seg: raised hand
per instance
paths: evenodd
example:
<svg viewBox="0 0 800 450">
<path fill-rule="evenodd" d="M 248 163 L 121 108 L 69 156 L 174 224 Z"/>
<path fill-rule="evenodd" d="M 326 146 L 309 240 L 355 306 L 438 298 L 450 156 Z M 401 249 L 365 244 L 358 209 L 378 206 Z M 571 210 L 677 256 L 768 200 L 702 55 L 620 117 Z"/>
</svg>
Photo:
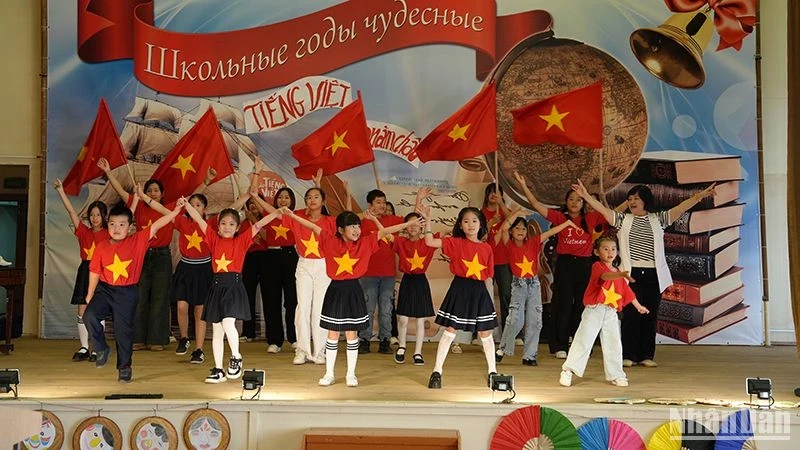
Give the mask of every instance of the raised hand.
<svg viewBox="0 0 800 450">
<path fill-rule="evenodd" d="M 321 187 L 321 183 L 323 175 L 323 170 L 321 166 L 317 171 L 315 176 L 312 177 L 312 180 L 317 187 Z"/>
<path fill-rule="evenodd" d="M 217 175 L 217 171 L 212 167 L 209 167 L 207 171 L 207 173 L 206 178 L 209 180 L 213 180 L 215 179 Z"/>
<path fill-rule="evenodd" d="M 102 171 L 106 173 L 110 171 L 110 166 L 108 162 L 105 158 L 99 158 L 97 164 L 97 165 Z"/>
<path fill-rule="evenodd" d="M 584 198 L 588 196 L 589 196 L 588 190 L 586 188 L 580 179 L 577 179 L 577 183 L 571 185 L 571 188 L 576 192 L 582 197 Z"/>
<path fill-rule="evenodd" d="M 187 203 L 187 201 L 185 197 L 180 197 L 176 202 L 175 210 L 179 210 L 184 207 Z"/>
<path fill-rule="evenodd" d="M 523 175 L 519 174 L 516 170 L 513 172 L 513 176 L 516 181 L 522 186 L 524 186 L 526 185 L 526 181 Z"/>
<path fill-rule="evenodd" d="M 64 189 L 63 188 L 62 182 L 60 179 L 56 178 L 53 183 L 53 186 L 56 191 L 60 191 Z"/>
<path fill-rule="evenodd" d="M 695 194 L 698 200 L 701 200 L 707 197 L 716 195 L 716 193 L 715 189 L 716 183 L 712 183 L 709 187 Z"/>
</svg>

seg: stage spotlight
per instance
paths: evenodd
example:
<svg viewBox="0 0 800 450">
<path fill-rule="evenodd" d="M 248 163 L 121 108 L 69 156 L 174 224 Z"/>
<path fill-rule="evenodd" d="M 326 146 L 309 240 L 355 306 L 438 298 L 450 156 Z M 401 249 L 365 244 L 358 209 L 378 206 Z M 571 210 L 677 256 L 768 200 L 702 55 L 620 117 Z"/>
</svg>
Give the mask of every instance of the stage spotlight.
<svg viewBox="0 0 800 450">
<path fill-rule="evenodd" d="M 20 376 L 19 369 L 2 369 L 0 372 L 0 393 L 4 393 L 13 392 L 15 398 L 17 398 L 17 387 L 20 382 Z"/>
<path fill-rule="evenodd" d="M 754 405 L 759 407 L 763 406 L 770 407 L 774 401 L 772 398 L 772 385 L 771 380 L 767 378 L 763 379 L 759 378 L 746 378 L 746 391 L 749 396 L 750 394 L 751 403 L 752 405 L 752 398 L 754 395 L 760 400 L 766 400 L 770 401 L 769 405 Z"/>
<path fill-rule="evenodd" d="M 265 371 L 253 369 L 251 370 L 245 370 L 242 379 L 242 385 L 243 389 L 241 397 L 244 400 L 244 391 L 256 390 L 257 392 L 250 398 L 251 400 L 260 397 L 260 392 L 265 382 Z"/>
<path fill-rule="evenodd" d="M 510 392 L 511 396 L 501 401 L 501 403 L 511 403 L 516 395 L 514 389 L 514 379 L 513 375 L 509 375 L 493 373 L 489 375 L 489 386 L 493 392 Z"/>
</svg>

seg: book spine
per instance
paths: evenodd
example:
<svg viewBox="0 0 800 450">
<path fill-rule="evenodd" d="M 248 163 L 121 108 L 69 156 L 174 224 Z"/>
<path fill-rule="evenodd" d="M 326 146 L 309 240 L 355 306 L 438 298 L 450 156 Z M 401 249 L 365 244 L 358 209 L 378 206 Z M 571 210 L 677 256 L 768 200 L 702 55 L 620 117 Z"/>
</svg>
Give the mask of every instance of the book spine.
<svg viewBox="0 0 800 450">
<path fill-rule="evenodd" d="M 663 320 L 657 320 L 657 333 L 683 342 L 688 344 L 688 334 L 684 328 Z"/>
<path fill-rule="evenodd" d="M 704 312 L 703 308 L 686 304 L 669 301 L 662 301 L 659 306 L 658 315 L 658 319 L 668 320 L 672 322 L 694 326 L 698 326 L 704 324 Z"/>
<path fill-rule="evenodd" d="M 667 253 L 666 258 L 669 269 L 673 276 L 686 279 L 697 279 L 710 281 L 715 279 L 714 262 L 714 255 L 710 254 L 700 254 L 696 255 L 676 253 Z"/>
<path fill-rule="evenodd" d="M 700 305 L 700 297 L 699 290 L 693 286 L 686 285 L 678 281 L 676 281 L 662 293 L 662 300 L 689 304 L 692 305 Z"/>
<path fill-rule="evenodd" d="M 628 177 L 626 181 L 637 183 L 667 183 L 676 184 L 677 182 L 675 163 L 671 161 L 661 161 L 640 159 L 632 173 Z"/>
<path fill-rule="evenodd" d="M 664 233 L 664 244 L 667 251 L 694 253 L 708 253 L 710 235 L 707 233 L 692 235 L 677 233 Z"/>
<path fill-rule="evenodd" d="M 669 231 L 677 233 L 683 233 L 688 234 L 690 222 L 692 211 L 687 211 L 674 221 L 672 225 L 668 229 Z"/>
</svg>

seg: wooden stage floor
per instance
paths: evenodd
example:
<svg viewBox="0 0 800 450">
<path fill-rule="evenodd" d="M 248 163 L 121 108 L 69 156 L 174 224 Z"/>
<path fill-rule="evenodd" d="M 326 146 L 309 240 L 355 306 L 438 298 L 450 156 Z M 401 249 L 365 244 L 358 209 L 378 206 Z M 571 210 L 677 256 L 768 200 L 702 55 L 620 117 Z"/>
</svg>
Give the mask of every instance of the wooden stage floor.
<svg viewBox="0 0 800 450">
<path fill-rule="evenodd" d="M 558 383 L 561 361 L 547 354 L 540 355 L 538 367 L 521 366 L 519 356 L 507 357 L 498 367 L 500 373 L 514 374 L 518 403 L 592 403 L 595 397 L 628 397 L 713 398 L 741 401 L 748 400 L 744 390 L 746 376 L 772 378 L 775 400 L 780 401 L 800 401 L 792 392 L 800 383 L 800 365 L 795 347 L 681 346 L 659 346 L 657 352 L 658 368 L 635 367 L 626 369 L 631 386 L 624 388 L 613 387 L 603 379 L 601 351 L 597 346 L 583 379 L 575 377 L 573 388 L 563 388 Z M 286 344 L 282 353 L 268 355 L 264 341 L 241 344 L 245 368 L 258 368 L 267 370 L 266 386 L 260 400 L 289 401 L 318 401 L 343 400 L 397 402 L 493 402 L 504 398 L 504 393 L 493 394 L 485 387 L 486 367 L 483 355 L 478 346 L 463 345 L 464 354 L 448 354 L 443 373 L 443 390 L 429 390 L 426 385 L 435 357 L 436 343 L 426 343 L 424 349 L 426 364 L 421 367 L 408 363 L 398 366 L 390 356 L 375 353 L 378 344 L 373 343 L 373 353 L 359 356 L 357 374 L 361 383 L 358 388 L 347 388 L 344 383 L 345 355 L 342 343 L 337 364 L 337 383 L 329 387 L 318 387 L 317 382 L 325 367 L 311 364 L 296 366 L 291 364 L 293 354 Z M 236 380 L 216 385 L 206 384 L 202 381 L 211 367 L 210 341 L 207 344 L 207 359 L 203 365 L 188 364 L 188 356 L 174 355 L 174 346 L 162 352 L 139 351 L 134 354 L 134 381 L 129 384 L 118 384 L 114 353 L 106 368 L 98 369 L 88 362 L 74 363 L 69 360 L 77 345 L 77 341 L 25 338 L 14 341 L 15 350 L 10 356 L 0 356 L 0 367 L 17 368 L 21 371 L 20 398 L 37 401 L 97 401 L 112 393 L 162 393 L 165 401 L 209 401 L 238 399 L 241 393 L 241 381 Z"/>
</svg>

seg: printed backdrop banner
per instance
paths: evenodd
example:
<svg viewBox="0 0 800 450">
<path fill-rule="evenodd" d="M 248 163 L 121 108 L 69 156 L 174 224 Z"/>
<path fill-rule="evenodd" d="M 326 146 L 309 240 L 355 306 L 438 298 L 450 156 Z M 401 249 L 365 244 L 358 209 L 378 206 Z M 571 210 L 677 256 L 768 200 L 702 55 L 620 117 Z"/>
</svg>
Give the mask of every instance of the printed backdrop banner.
<svg viewBox="0 0 800 450">
<path fill-rule="evenodd" d="M 648 184 L 656 197 L 655 209 L 668 209 L 712 182 L 718 182 L 718 196 L 703 202 L 665 231 L 666 256 L 675 282 L 664 294 L 658 314 L 659 343 L 763 344 L 754 45 L 755 0 L 708 1 L 598 0 L 247 0 L 225 3 L 173 0 L 49 1 L 47 171 L 49 182 L 65 175 L 76 161 L 101 99 L 105 99 L 129 163 L 112 171 L 126 190 L 147 180 L 209 108 L 213 110 L 234 171 L 206 189 L 212 214 L 248 190 L 252 174 L 268 194 L 288 185 L 302 204 L 303 194 L 313 183 L 295 178 L 291 146 L 307 137 L 361 94 L 375 161 L 323 179 L 329 209 L 336 214 L 346 202 L 345 180 L 353 193 L 354 209 L 364 210 L 367 191 L 380 186 L 401 216 L 411 211 L 418 186 L 432 186 L 436 192 L 428 199 L 437 231 L 452 230 L 458 211 L 466 205 L 482 205 L 485 185 L 496 179 L 505 190 L 505 203 L 529 209 L 533 230 L 548 228 L 548 222 L 534 213 L 512 174 L 518 171 L 541 202 L 558 208 L 576 178 L 614 205 L 626 198 L 627 189 L 636 184 Z M 52 338 L 76 337 L 75 308 L 69 303 L 79 258 L 77 242 L 55 190 L 47 193 L 45 273 L 41 336 Z M 420 163 L 415 149 L 428 133 L 455 113 L 491 81 L 496 87 L 497 152 L 460 161 Z M 547 137 L 546 126 L 571 136 L 583 129 L 579 112 L 559 103 L 560 96 L 598 83 L 602 86 L 602 141 L 599 148 L 582 147 L 572 141 L 557 144 Z M 88 182 L 72 202 L 81 215 L 94 199 L 113 204 L 119 198 L 102 177 Z M 512 111 L 549 99 L 548 110 L 528 116 L 522 125 L 546 140 L 535 144 L 515 142 Z M 446 259 L 437 252 L 429 271 L 434 302 L 437 307 L 450 282 Z M 671 39 L 703 52 L 672 54 L 665 59 L 653 44 Z M 547 301 L 552 275 L 550 245 L 540 257 L 540 276 Z M 456 124 L 461 132 L 450 137 L 454 140 L 470 136 L 465 124 Z M 254 175 L 256 157 L 263 161 L 264 170 Z M 440 331 L 434 323 L 426 333 L 433 337 Z"/>
</svg>

